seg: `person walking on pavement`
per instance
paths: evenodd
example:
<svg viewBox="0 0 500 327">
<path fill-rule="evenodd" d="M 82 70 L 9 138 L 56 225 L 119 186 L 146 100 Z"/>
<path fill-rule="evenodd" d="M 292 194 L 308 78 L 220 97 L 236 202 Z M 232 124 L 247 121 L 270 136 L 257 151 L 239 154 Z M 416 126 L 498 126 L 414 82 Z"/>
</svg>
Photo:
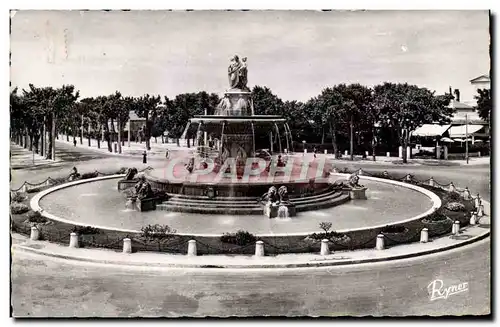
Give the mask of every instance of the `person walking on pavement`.
<svg viewBox="0 0 500 327">
<path fill-rule="evenodd" d="M 143 153 L 143 164 L 146 164 L 147 162 L 147 153 L 145 150 Z"/>
</svg>

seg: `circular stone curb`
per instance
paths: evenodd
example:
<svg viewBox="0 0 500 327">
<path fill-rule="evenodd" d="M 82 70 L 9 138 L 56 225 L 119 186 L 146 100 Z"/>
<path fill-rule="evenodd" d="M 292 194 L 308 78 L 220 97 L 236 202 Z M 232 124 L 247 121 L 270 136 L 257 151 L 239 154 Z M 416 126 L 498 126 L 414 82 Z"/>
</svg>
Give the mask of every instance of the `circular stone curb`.
<svg viewBox="0 0 500 327">
<path fill-rule="evenodd" d="M 56 216 L 42 209 L 39 204 L 40 200 L 45 196 L 53 192 L 69 187 L 80 184 L 109 179 L 124 178 L 125 174 L 114 175 L 98 177 L 74 181 L 55 186 L 38 193 L 31 199 L 30 204 L 32 210 L 40 212 L 43 217 L 64 223 L 77 226 L 89 226 L 103 230 L 138 234 L 139 230 L 122 229 L 96 225 L 90 225 L 73 221 Z M 425 212 L 414 217 L 400 221 L 393 222 L 388 225 L 397 225 L 419 220 L 441 207 L 442 203 L 441 199 L 434 193 L 424 188 L 411 184 L 387 179 L 365 176 L 359 176 L 360 180 L 364 179 L 391 184 L 411 189 L 421 193 L 430 198 L 433 204 L 431 208 Z M 299 233 L 277 234 L 259 234 L 255 236 L 259 237 L 306 237 L 315 232 L 301 232 Z M 388 224 L 364 227 L 335 231 L 343 234 L 351 232 L 367 231 L 374 229 L 385 228 Z M 176 235 L 182 236 L 205 237 L 219 237 L 223 234 L 209 234 L 187 233 L 176 233 Z M 338 173 L 338 177 L 347 177 L 351 174 L 344 174 Z"/>
</svg>

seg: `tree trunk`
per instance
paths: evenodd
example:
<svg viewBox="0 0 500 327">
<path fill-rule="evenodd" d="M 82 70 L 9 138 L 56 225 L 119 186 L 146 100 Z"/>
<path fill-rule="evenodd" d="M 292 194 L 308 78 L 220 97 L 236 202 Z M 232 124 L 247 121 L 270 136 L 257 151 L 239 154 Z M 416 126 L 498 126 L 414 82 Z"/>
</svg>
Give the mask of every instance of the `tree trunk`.
<svg viewBox="0 0 500 327">
<path fill-rule="evenodd" d="M 325 134 L 324 127 L 322 127 L 322 131 L 321 144 L 324 145 Z"/>
<path fill-rule="evenodd" d="M 117 119 L 118 136 L 117 134 L 118 140 L 117 139 L 118 147 L 118 153 L 120 154 L 122 153 L 122 149 L 121 130 L 122 132 L 121 125 L 121 121 L 119 116 Z"/>
<path fill-rule="evenodd" d="M 40 149 L 39 155 L 44 156 L 45 146 L 44 141 L 45 143 L 45 129 L 44 125 L 40 133 Z"/>
<path fill-rule="evenodd" d="M 150 143 L 150 138 L 151 138 L 149 122 L 148 118 L 146 118 L 145 138 L 146 144 L 146 148 L 148 151 L 151 150 Z"/>
<path fill-rule="evenodd" d="M 51 158 L 52 160 L 56 160 L 55 150 L 56 150 L 55 140 L 56 130 L 56 118 L 54 113 L 52 113 L 52 122 L 51 131 L 52 147 Z"/>
<path fill-rule="evenodd" d="M 372 153 L 373 161 L 376 161 L 376 132 L 374 126 L 372 129 Z"/>
<path fill-rule="evenodd" d="M 112 152 L 112 149 L 110 137 L 110 133 L 108 124 L 105 124 L 105 134 L 104 132 L 105 139 L 107 143 L 108 147 L 108 151 L 111 152 Z"/>
<path fill-rule="evenodd" d="M 88 142 L 88 146 L 91 147 L 91 125 L 89 121 L 88 128 L 88 136 L 87 134 Z"/>
<path fill-rule="evenodd" d="M 352 162 L 354 159 L 354 155 L 353 151 L 354 145 L 354 135 L 353 137 L 354 131 L 354 118 L 351 114 L 350 125 L 350 158 Z"/>
<path fill-rule="evenodd" d="M 332 142 L 334 154 L 334 158 L 338 159 L 338 148 L 337 143 L 336 132 L 335 127 L 333 123 L 330 123 L 330 129 L 332 137 Z"/>
<path fill-rule="evenodd" d="M 68 143 L 69 141 L 69 133 L 70 135 L 69 129 L 66 129 L 66 139 Z"/>
<path fill-rule="evenodd" d="M 82 114 L 81 118 L 81 122 L 80 135 L 80 143 L 82 146 L 83 142 L 84 126 L 84 117 Z"/>
</svg>

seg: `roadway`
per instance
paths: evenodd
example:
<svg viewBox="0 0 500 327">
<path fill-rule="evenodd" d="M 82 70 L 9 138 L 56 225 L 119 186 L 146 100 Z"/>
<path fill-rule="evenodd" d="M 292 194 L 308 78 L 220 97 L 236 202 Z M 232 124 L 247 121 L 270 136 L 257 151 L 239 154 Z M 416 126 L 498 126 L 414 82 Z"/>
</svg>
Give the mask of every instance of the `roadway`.
<svg viewBox="0 0 500 327">
<path fill-rule="evenodd" d="M 68 261 L 15 252 L 13 256 L 12 279 L 12 299 L 13 315 L 19 317 L 81 317 L 90 316 L 105 317 L 160 316 L 170 317 L 183 316 L 333 316 L 352 315 L 356 316 L 461 315 L 481 315 L 490 313 L 490 240 L 486 239 L 463 248 L 417 258 L 382 263 L 320 268 L 265 270 L 243 270 L 205 269 L 201 270 L 108 266 Z M 436 279 L 443 280 L 445 287 L 468 282 L 468 291 L 452 295 L 446 299 L 430 300 L 428 285 Z"/>
</svg>

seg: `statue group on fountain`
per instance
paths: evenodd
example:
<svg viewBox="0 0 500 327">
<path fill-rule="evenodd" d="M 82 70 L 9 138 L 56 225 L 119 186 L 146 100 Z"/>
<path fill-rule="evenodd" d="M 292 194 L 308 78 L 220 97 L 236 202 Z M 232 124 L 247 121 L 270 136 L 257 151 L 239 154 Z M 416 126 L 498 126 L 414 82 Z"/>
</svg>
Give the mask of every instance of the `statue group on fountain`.
<svg viewBox="0 0 500 327">
<path fill-rule="evenodd" d="M 268 191 L 263 197 L 267 201 L 264 207 L 264 215 L 270 218 L 288 218 L 296 215 L 294 206 L 289 199 L 288 190 L 286 186 L 281 186 L 278 190 L 275 186 L 271 186 Z"/>
<path fill-rule="evenodd" d="M 146 180 L 144 176 L 137 182 L 137 183 L 134 188 L 135 188 L 135 196 L 140 200 L 153 197 L 153 192 L 151 186 L 151 184 Z"/>
<path fill-rule="evenodd" d="M 228 74 L 229 84 L 231 89 L 238 89 L 246 91 L 249 91 L 247 84 L 248 79 L 247 78 L 248 71 L 247 66 L 247 62 L 246 64 L 247 58 L 243 57 L 240 62 L 239 55 L 235 55 L 231 60 L 231 62 L 228 68 Z"/>
</svg>

